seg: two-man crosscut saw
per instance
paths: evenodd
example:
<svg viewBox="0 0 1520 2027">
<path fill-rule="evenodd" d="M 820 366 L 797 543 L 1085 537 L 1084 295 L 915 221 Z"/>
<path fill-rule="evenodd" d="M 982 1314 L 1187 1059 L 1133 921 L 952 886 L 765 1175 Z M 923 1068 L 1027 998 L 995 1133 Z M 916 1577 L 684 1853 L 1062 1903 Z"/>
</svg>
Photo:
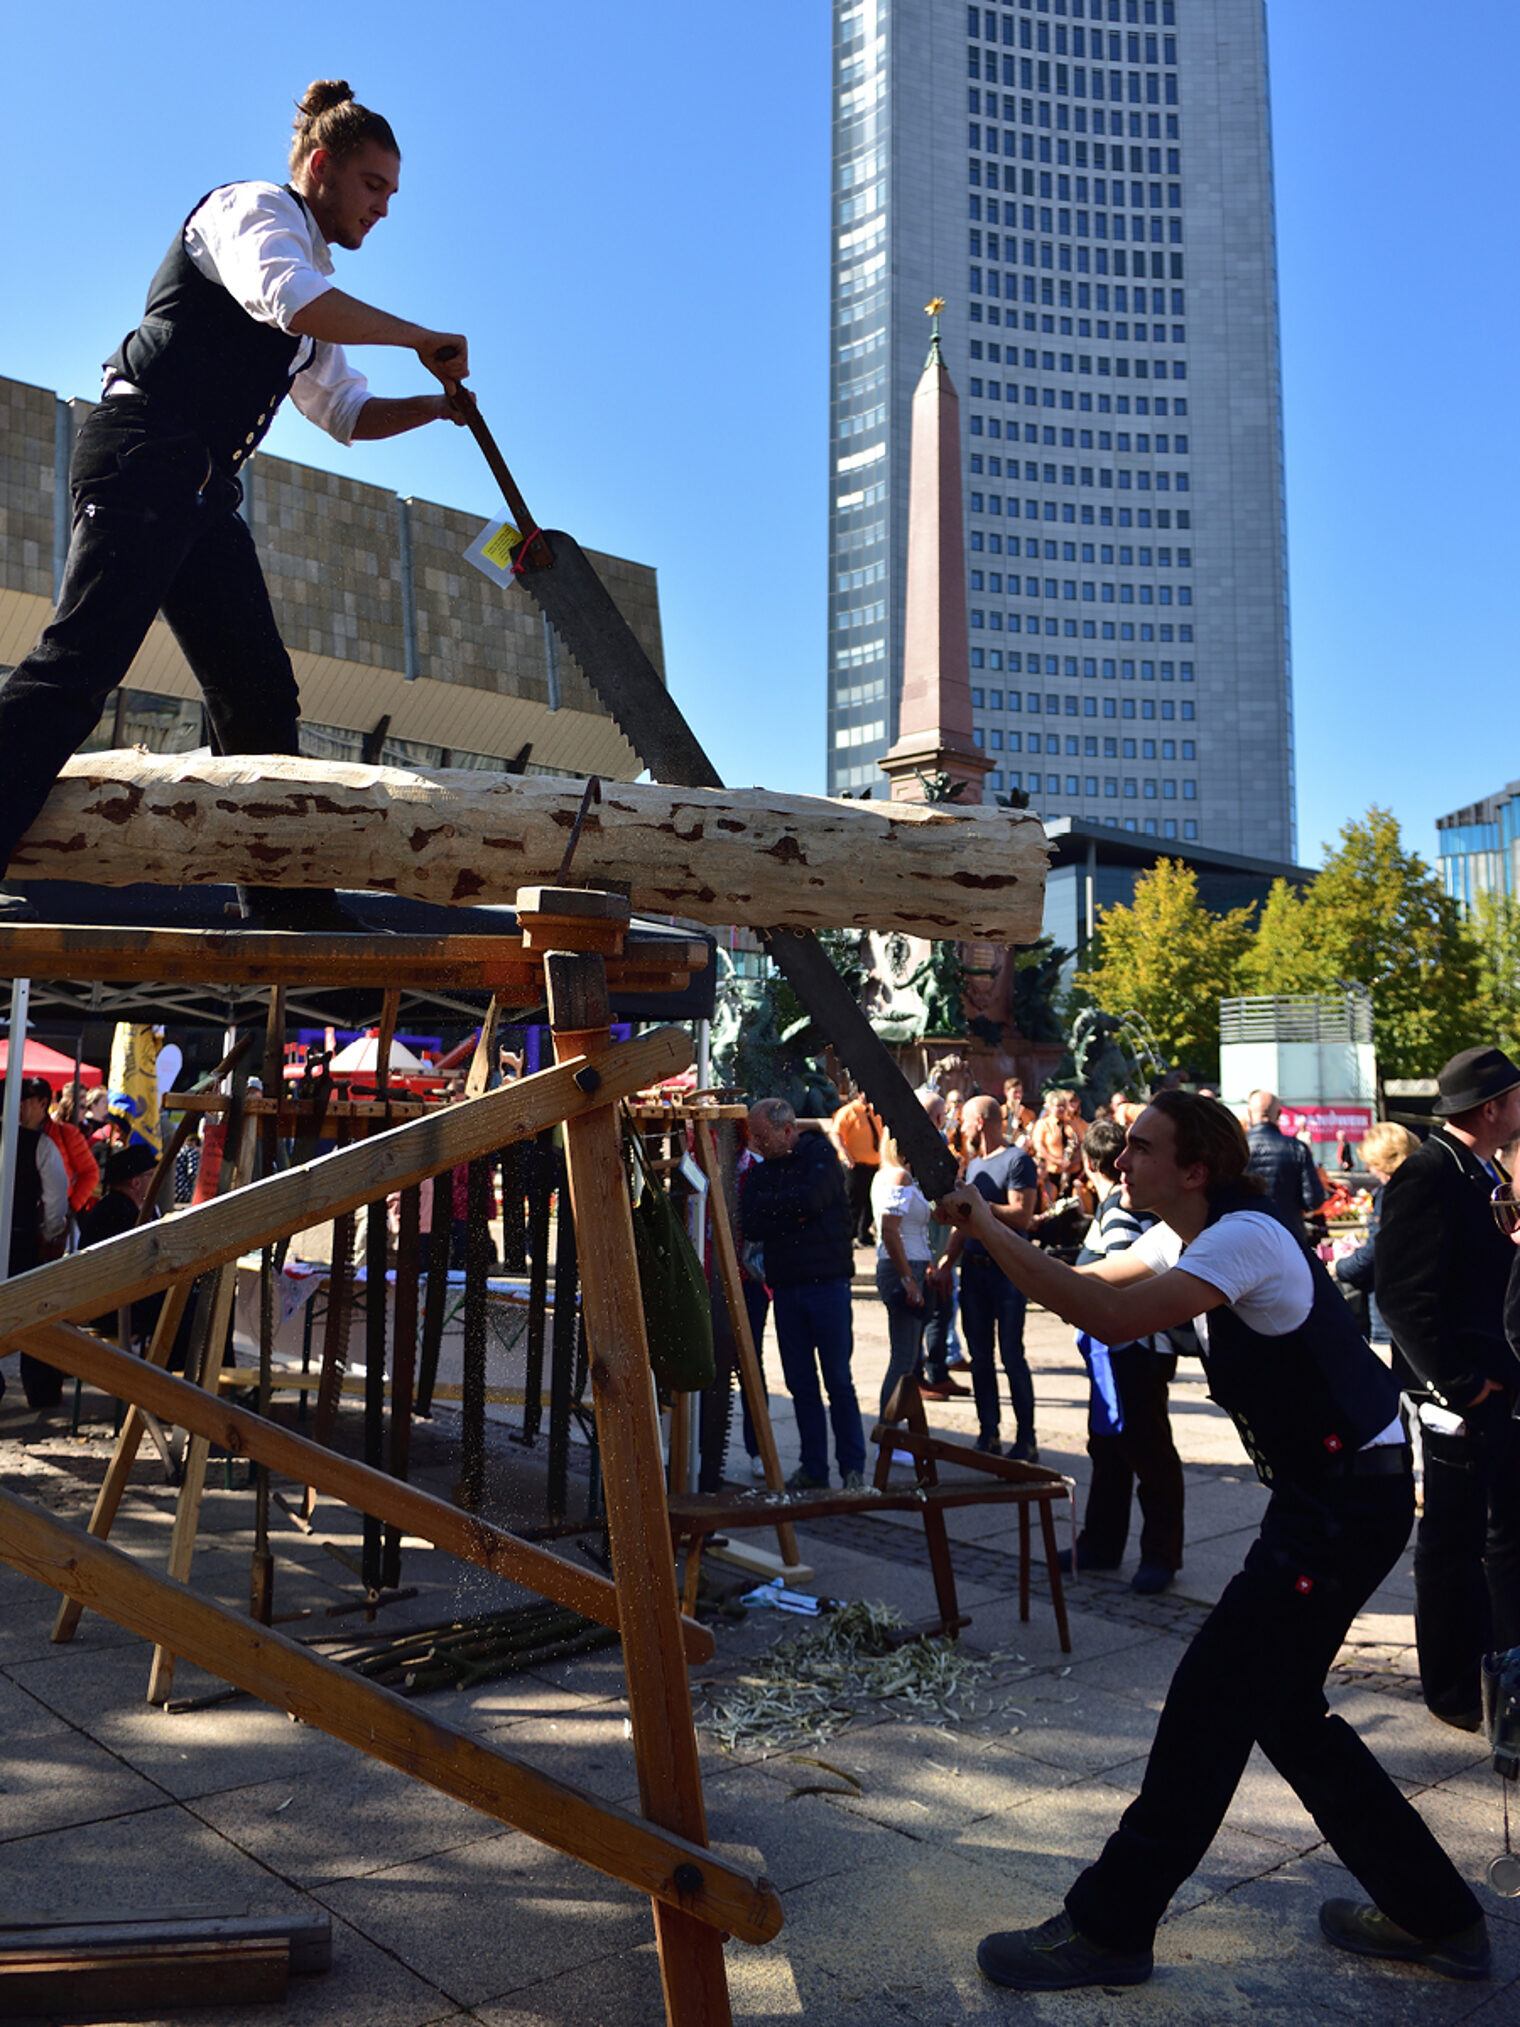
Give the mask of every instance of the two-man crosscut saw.
<svg viewBox="0 0 1520 2027">
<path fill-rule="evenodd" d="M 725 784 L 578 543 L 564 531 L 542 531 L 534 520 L 472 396 L 459 392 L 453 403 L 482 450 L 512 514 L 518 537 L 512 548 L 514 574 L 539 607 L 655 779 L 669 785 L 721 790 Z M 932 1200 L 955 1188 L 956 1162 L 914 1092 L 819 943 L 811 932 L 771 929 L 761 931 L 766 948 L 902 1150 L 923 1192 Z"/>
</svg>

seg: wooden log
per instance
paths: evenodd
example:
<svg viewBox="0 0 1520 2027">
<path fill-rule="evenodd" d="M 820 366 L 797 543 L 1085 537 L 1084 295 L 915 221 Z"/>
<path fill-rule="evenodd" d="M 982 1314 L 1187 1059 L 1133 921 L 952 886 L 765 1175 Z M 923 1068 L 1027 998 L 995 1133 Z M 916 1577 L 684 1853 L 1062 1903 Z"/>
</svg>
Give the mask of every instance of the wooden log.
<svg viewBox="0 0 1520 2027">
<path fill-rule="evenodd" d="M 773 1887 L 698 1844 L 546 1775 L 501 1749 L 427 1717 L 405 1699 L 307 1650 L 275 1628 L 261 1627 L 191 1594 L 12 1494 L 0 1489 L 0 1560 L 53 1588 L 67 1591 L 104 1616 L 175 1651 L 265 1701 L 561 1852 L 647 1893 L 705 1931 L 724 1930 L 752 1943 L 768 1942 L 781 1927 L 781 1907 Z"/>
<path fill-rule="evenodd" d="M 250 1458 L 409 1533 L 617 1631 L 620 1605 L 613 1584 L 593 1569 L 567 1560 L 407 1483 L 328 1450 L 279 1423 L 246 1411 L 70 1325 L 45 1325 L 20 1340 L 26 1349 L 59 1369 L 128 1400 L 137 1399 L 172 1424 L 191 1431 L 236 1457 Z M 713 1635 L 694 1621 L 682 1620 L 682 1638 L 688 1660 L 695 1666 L 713 1658 Z M 92 1519 L 92 1535 L 102 1531 Z"/>
<path fill-rule="evenodd" d="M 582 1293 L 614 1573 L 620 1599 L 626 1601 L 621 1629 L 628 1701 L 642 1804 L 646 1817 L 698 1844 L 706 1844 L 706 1820 L 690 1693 L 679 1640 L 680 1613 L 669 1541 L 656 1412 L 617 1113 L 605 1106 L 565 1122 L 567 1180 L 578 1237 Z M 721 1940 L 690 1911 L 656 1903 L 655 1927 L 668 2027 L 729 2027 L 732 2019 Z M 609 1019 L 605 968 L 601 957 L 549 950 L 544 962 L 556 1054 L 563 1060 L 584 1052 L 600 1061 Z"/>
<path fill-rule="evenodd" d="M 410 771 L 285 757 L 184 758 L 129 751 L 74 757 L 10 862 L 13 877 L 85 879 L 98 885 L 248 883 L 383 890 L 446 904 L 512 903 L 523 885 L 554 882 L 582 792 L 580 782 L 459 770 Z M 815 929 L 848 926 L 942 938 L 1029 942 L 1040 934 L 1046 854 L 1043 826 L 1033 813 L 992 807 L 818 799 L 757 789 L 718 791 L 608 782 L 600 806 L 588 811 L 575 856 L 577 880 L 629 882 L 634 908 L 716 924 Z"/>
<path fill-rule="evenodd" d="M 446 1170 L 673 1075 L 692 1062 L 692 1040 L 680 1029 L 665 1028 L 599 1054 L 594 1071 L 578 1060 L 566 1061 L 468 1103 L 455 1105 L 149 1226 L 65 1257 L 0 1285 L 0 1347 L 18 1333 L 42 1321 L 86 1320 L 112 1304 L 136 1299 L 279 1238 L 311 1227 L 370 1200 Z"/>
</svg>

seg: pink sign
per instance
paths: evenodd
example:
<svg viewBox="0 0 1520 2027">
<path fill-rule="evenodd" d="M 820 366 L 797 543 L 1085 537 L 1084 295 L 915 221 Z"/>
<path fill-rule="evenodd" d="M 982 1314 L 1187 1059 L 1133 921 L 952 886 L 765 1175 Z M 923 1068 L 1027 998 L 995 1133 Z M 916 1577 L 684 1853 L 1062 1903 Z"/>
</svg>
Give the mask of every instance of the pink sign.
<svg viewBox="0 0 1520 2027">
<path fill-rule="evenodd" d="M 1283 1105 L 1279 1123 L 1283 1132 L 1296 1138 L 1306 1125 L 1313 1142 L 1334 1142 L 1345 1138 L 1355 1142 L 1364 1137 L 1373 1124 L 1373 1108 L 1369 1105 L 1343 1104 L 1304 1104 L 1293 1106 Z"/>
</svg>

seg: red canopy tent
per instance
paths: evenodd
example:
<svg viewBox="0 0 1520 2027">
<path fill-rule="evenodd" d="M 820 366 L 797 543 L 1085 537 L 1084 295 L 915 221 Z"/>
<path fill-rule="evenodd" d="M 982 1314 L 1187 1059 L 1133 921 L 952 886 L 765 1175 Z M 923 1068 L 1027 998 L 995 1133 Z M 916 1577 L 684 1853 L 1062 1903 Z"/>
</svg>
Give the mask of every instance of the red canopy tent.
<svg viewBox="0 0 1520 2027">
<path fill-rule="evenodd" d="M 74 1060 L 29 1037 L 24 1046 L 22 1074 L 46 1077 L 56 1089 L 73 1080 L 75 1069 Z M 102 1084 L 103 1076 L 97 1067 L 81 1063 L 79 1071 L 81 1081 L 85 1086 Z M 9 1040 L 0 1038 L 0 1077 L 8 1070 Z"/>
</svg>

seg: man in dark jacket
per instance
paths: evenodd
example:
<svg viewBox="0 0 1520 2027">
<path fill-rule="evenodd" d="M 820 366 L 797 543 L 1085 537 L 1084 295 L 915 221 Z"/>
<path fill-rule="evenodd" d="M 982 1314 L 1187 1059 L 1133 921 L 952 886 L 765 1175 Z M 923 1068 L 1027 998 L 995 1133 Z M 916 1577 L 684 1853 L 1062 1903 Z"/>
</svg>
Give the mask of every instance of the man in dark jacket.
<svg viewBox="0 0 1520 2027">
<path fill-rule="evenodd" d="M 746 1242 L 758 1241 L 763 1249 L 766 1279 L 773 1293 L 778 1351 L 796 1415 L 801 1451 L 801 1464 L 787 1483 L 798 1492 L 828 1487 L 828 1426 L 832 1423 L 837 1464 L 845 1489 L 864 1488 L 865 1447 L 860 1412 L 851 1373 L 853 1244 L 850 1213 L 843 1169 L 825 1133 L 800 1130 L 792 1108 L 782 1099 L 759 1100 L 749 1114 L 750 1144 L 763 1159 L 742 1179 L 741 1222 Z M 819 1368 L 829 1403 L 826 1421 L 819 1385 Z"/>
<path fill-rule="evenodd" d="M 1520 1448 L 1514 1416 L 1520 1366 L 1504 1334 L 1504 1303 L 1514 1249 L 1492 1218 L 1489 1197 L 1505 1176 L 1494 1158 L 1520 1130 L 1520 1068 L 1495 1046 L 1458 1053 L 1439 1073 L 1441 1126 L 1396 1169 L 1383 1192 L 1375 1256 L 1375 1296 L 1398 1352 L 1396 1369 L 1407 1390 L 1419 1396 L 1425 1464 L 1423 1510 L 1417 1534 L 1414 1568 L 1417 1645 L 1423 1694 L 1432 1713 L 1461 1728 L 1476 1729 L 1480 1721 L 1480 1660 L 1485 1649 L 1520 1645 Z"/>
<path fill-rule="evenodd" d="M 1281 1102 L 1273 1092 L 1258 1090 L 1251 1093 L 1247 1102 L 1247 1137 L 1250 1153 L 1248 1172 L 1260 1180 L 1285 1221 L 1303 1243 L 1307 1243 L 1306 1215 L 1317 1211 L 1327 1195 L 1309 1150 L 1301 1142 L 1284 1134 L 1277 1123 L 1281 1113 Z"/>
</svg>

